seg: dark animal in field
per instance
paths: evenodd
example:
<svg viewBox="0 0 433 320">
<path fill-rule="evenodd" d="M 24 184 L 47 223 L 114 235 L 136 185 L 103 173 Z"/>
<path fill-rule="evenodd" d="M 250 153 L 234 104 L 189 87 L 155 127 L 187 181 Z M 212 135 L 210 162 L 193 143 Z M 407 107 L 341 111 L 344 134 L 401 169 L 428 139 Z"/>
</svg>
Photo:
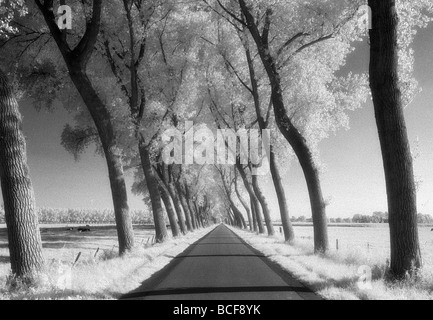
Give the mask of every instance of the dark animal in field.
<svg viewBox="0 0 433 320">
<path fill-rule="evenodd" d="M 84 226 L 86 227 L 79 227 L 77 230 L 80 232 L 90 232 L 91 230 L 89 225 Z"/>
<path fill-rule="evenodd" d="M 72 227 L 70 227 L 65 230 L 69 231 L 73 231 L 75 229 Z"/>
</svg>

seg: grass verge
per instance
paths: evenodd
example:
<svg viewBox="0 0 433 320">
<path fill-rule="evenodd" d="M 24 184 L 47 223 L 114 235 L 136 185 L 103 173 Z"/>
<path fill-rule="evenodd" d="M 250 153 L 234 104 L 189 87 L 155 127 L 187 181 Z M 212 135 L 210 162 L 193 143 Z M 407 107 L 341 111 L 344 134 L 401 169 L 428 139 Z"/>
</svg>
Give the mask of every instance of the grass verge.
<svg viewBox="0 0 433 320">
<path fill-rule="evenodd" d="M 256 233 L 229 227 L 248 243 L 267 257 L 278 264 L 324 298 L 332 300 L 433 300 L 433 266 L 427 265 L 421 270 L 417 279 L 391 283 L 385 280 L 385 275 L 387 268 L 387 262 L 380 259 L 367 259 L 364 253 L 357 250 L 341 252 L 332 252 L 321 255 L 315 255 L 313 245 L 297 241 L 290 245 L 277 236 L 257 235 Z"/>
</svg>

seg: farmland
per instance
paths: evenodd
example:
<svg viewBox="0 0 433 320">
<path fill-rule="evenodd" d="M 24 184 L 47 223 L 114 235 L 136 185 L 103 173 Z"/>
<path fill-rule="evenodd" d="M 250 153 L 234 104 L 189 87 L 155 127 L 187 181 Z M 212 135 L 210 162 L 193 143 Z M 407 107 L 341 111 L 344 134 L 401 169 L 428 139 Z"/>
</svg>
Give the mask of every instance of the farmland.
<svg viewBox="0 0 433 320">
<path fill-rule="evenodd" d="M 105 225 L 91 226 L 91 232 L 78 232 L 76 224 L 62 225 L 41 225 L 41 230 L 45 258 L 49 272 L 48 282 L 35 292 L 19 291 L 11 295 L 5 285 L 10 268 L 6 229 L 0 226 L 0 297 L 7 299 L 35 298 L 76 299 L 110 299 L 135 288 L 140 282 L 158 270 L 195 240 L 205 233 L 207 229 L 203 229 L 178 239 L 173 239 L 164 244 L 153 244 L 154 229 L 149 225 L 134 225 L 137 249 L 126 257 L 122 258 L 117 257 L 117 239 L 116 230 L 113 225 Z M 410 287 L 405 285 L 389 287 L 384 281 L 383 277 L 389 255 L 389 232 L 387 224 L 355 225 L 329 225 L 330 251 L 324 256 L 313 256 L 313 229 L 311 225 L 303 224 L 294 226 L 296 237 L 294 245 L 290 246 L 286 244 L 276 224 L 277 235 L 273 237 L 237 230 L 236 232 L 271 259 L 279 263 L 325 297 L 331 299 L 385 299 L 398 297 L 404 299 L 431 298 L 432 277 L 433 273 L 430 267 L 433 263 L 433 233 L 431 227 L 423 226 L 419 228 L 420 241 L 424 264 L 423 280 L 416 285 Z M 370 266 L 373 270 L 373 290 L 361 291 L 356 288 L 357 269 L 362 265 Z M 58 282 L 59 272 L 66 269 L 73 270 L 72 288 Z"/>
<path fill-rule="evenodd" d="M 385 263 L 390 254 L 389 229 L 388 224 L 362 224 L 360 225 L 354 224 L 341 225 L 329 225 L 328 232 L 330 247 L 330 252 L 351 253 L 355 253 L 362 256 L 368 261 L 379 263 Z M 424 263 L 429 265 L 433 265 L 433 236 L 432 227 L 426 226 L 419 226 L 419 231 L 420 245 Z M 298 243 L 305 245 L 312 243 L 313 239 L 313 230 L 312 226 L 295 226 L 294 227 Z M 338 242 L 338 250 L 337 247 L 337 240 Z"/>
<path fill-rule="evenodd" d="M 387 224 L 358 225 L 354 224 L 342 226 L 331 225 L 328 229 L 330 246 L 330 250 L 324 255 L 315 255 L 313 245 L 313 230 L 312 225 L 294 225 L 296 238 L 292 246 L 285 243 L 282 235 L 278 233 L 272 237 L 261 235 L 238 229 L 234 229 L 237 234 L 254 247 L 286 270 L 290 272 L 325 298 L 333 300 L 362 299 L 398 299 L 406 300 L 433 299 L 433 233 L 429 226 L 419 226 L 420 244 L 424 266 L 416 279 L 409 279 L 393 283 L 387 282 L 385 276 L 390 255 L 389 238 L 389 229 Z M 364 289 L 359 289 L 360 269 L 365 267 L 371 269 L 371 285 Z"/>
<path fill-rule="evenodd" d="M 155 229 L 149 225 L 135 225 L 134 230 L 136 241 L 136 247 L 133 251 L 122 257 L 118 257 L 117 236 L 116 228 L 112 225 L 96 226 L 90 226 L 90 232 L 79 232 L 76 225 L 51 226 L 41 225 L 41 233 L 45 263 L 45 269 L 39 280 L 37 287 L 29 290 L 26 286 L 11 291 L 8 282 L 10 271 L 9 253 L 5 226 L 0 226 L 0 300 L 7 299 L 115 299 L 139 286 L 141 282 L 166 265 L 175 256 L 206 233 L 210 229 L 201 229 L 180 238 L 171 238 L 163 243 L 154 244 Z"/>
</svg>

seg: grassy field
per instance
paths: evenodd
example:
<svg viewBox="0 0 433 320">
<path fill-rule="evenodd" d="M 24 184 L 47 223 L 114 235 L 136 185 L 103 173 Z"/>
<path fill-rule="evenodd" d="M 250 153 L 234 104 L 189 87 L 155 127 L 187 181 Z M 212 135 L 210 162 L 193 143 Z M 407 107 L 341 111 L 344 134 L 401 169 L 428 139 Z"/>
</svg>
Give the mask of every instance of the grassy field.
<svg viewBox="0 0 433 320">
<path fill-rule="evenodd" d="M 123 257 L 118 257 L 117 234 L 114 226 L 103 226 L 91 227 L 91 231 L 81 233 L 76 230 L 67 230 L 73 225 L 65 226 L 58 225 L 49 227 L 41 226 L 41 234 L 46 264 L 45 270 L 41 275 L 37 288 L 18 288 L 18 290 L 10 290 L 8 280 L 10 273 L 10 265 L 6 229 L 0 227 L 0 300 L 9 299 L 114 299 L 137 288 L 142 282 L 170 262 L 172 258 L 184 251 L 187 247 L 208 232 L 209 228 L 198 230 L 179 238 L 172 238 L 162 244 L 152 244 L 154 230 L 147 226 L 134 226 L 136 241 L 136 249 Z"/>
<path fill-rule="evenodd" d="M 328 234 L 330 246 L 330 251 L 334 253 L 349 254 L 354 253 L 363 257 L 366 261 L 370 261 L 376 263 L 385 263 L 390 254 L 390 245 L 389 226 L 386 224 L 369 224 L 357 226 L 356 223 L 352 225 L 330 225 L 328 229 Z M 433 266 L 433 233 L 431 226 L 419 226 L 419 235 L 420 243 L 424 264 Z M 296 226 L 295 224 L 294 229 L 298 244 L 306 245 L 311 244 L 313 240 L 313 230 L 312 226 Z M 282 234 L 278 233 L 282 240 Z M 338 243 L 338 251 L 337 248 L 337 241 Z"/>
<path fill-rule="evenodd" d="M 41 277 L 39 289 L 24 288 L 11 292 L 7 282 L 10 272 L 9 253 L 7 245 L 6 229 L 0 226 L 0 299 L 114 299 L 138 287 L 140 283 L 167 264 L 174 257 L 211 229 L 203 229 L 177 239 L 171 239 L 163 244 L 152 244 L 154 230 L 147 226 L 135 226 L 135 230 L 137 249 L 123 258 L 117 257 L 117 237 L 115 227 L 110 225 L 91 227 L 91 232 L 80 233 L 76 230 L 67 230 L 77 225 L 41 225 L 41 232 L 46 262 L 46 269 Z M 271 237 L 234 229 L 245 240 L 307 284 L 327 299 L 433 299 L 433 233 L 430 227 L 420 227 L 419 231 L 424 267 L 419 279 L 415 282 L 387 283 L 384 278 L 389 257 L 389 231 L 387 225 L 341 226 L 329 226 L 330 251 L 325 255 L 313 255 L 313 229 L 310 225 L 295 226 L 296 240 L 293 245 L 287 245 L 276 226 L 277 235 Z M 366 288 L 359 288 L 360 271 L 361 266 L 367 266 L 371 271 L 371 284 Z M 79 254 L 79 260 L 74 264 Z"/>
<path fill-rule="evenodd" d="M 420 227 L 419 231 L 424 267 L 417 280 L 405 281 L 397 283 L 390 283 L 385 280 L 385 276 L 389 257 L 389 230 L 387 225 L 374 225 L 369 227 L 329 227 L 328 231 L 331 247 L 328 253 L 324 255 L 315 255 L 313 248 L 313 230 L 311 226 L 295 226 L 296 239 L 293 245 L 288 245 L 279 233 L 272 237 L 235 229 L 233 230 L 254 247 L 289 271 L 325 298 L 330 299 L 376 299 L 385 300 L 389 299 L 414 300 L 433 300 L 433 233 L 430 227 Z M 370 281 L 360 281 L 367 269 Z M 339 243 L 337 249 L 336 242 L 337 238 Z"/>
</svg>

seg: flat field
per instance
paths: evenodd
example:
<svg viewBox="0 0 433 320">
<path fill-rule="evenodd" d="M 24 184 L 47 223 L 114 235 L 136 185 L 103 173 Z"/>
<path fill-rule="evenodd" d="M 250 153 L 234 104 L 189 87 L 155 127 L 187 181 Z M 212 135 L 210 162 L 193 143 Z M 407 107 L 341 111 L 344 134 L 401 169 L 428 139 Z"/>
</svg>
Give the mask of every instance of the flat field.
<svg viewBox="0 0 433 320">
<path fill-rule="evenodd" d="M 122 257 L 118 257 L 117 234 L 115 226 L 109 225 L 90 226 L 91 232 L 79 232 L 76 228 L 80 225 L 53 225 L 47 226 L 41 225 L 41 236 L 43 243 L 43 252 L 46 263 L 45 270 L 41 275 L 37 287 L 32 288 L 22 285 L 12 291 L 8 281 L 10 274 L 10 262 L 6 229 L 0 227 L 0 300 L 9 299 L 72 299 L 76 300 L 91 299 L 116 299 L 140 286 L 142 282 L 158 271 L 189 246 L 210 231 L 212 227 L 197 230 L 179 238 L 171 238 L 163 243 L 153 243 L 154 231 L 153 227 L 145 225 L 134 225 L 136 248 Z"/>
</svg>

